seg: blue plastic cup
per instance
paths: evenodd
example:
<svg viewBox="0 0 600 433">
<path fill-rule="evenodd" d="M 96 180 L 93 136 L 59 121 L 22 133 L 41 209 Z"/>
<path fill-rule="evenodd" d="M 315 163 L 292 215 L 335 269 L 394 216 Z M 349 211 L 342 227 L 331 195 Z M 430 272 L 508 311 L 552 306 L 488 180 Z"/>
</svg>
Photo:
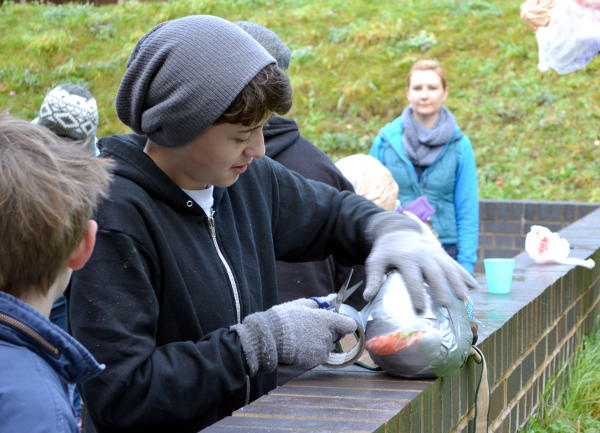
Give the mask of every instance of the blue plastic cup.
<svg viewBox="0 0 600 433">
<path fill-rule="evenodd" d="M 495 294 L 505 294 L 510 293 L 512 280 L 512 277 L 515 264 L 515 259 L 511 258 L 488 258 L 484 260 L 484 266 L 487 284 L 488 292 Z"/>
</svg>

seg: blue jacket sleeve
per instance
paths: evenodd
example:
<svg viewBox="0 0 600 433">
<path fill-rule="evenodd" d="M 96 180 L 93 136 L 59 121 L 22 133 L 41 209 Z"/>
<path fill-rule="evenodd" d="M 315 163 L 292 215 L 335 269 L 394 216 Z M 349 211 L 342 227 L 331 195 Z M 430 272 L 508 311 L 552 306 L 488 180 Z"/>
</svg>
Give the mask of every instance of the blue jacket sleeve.
<svg viewBox="0 0 600 433">
<path fill-rule="evenodd" d="M 383 152 L 384 142 L 383 137 L 380 131 L 374 140 L 370 150 L 369 155 L 377 159 L 383 164 L 385 165 L 384 159 L 383 156 Z"/>
<path fill-rule="evenodd" d="M 477 260 L 477 255 L 479 228 L 479 212 L 478 189 L 477 175 L 475 159 L 473 149 L 470 140 L 464 135 L 459 144 L 459 161 L 455 187 L 455 204 L 457 224 L 458 242 L 458 261 L 468 272 L 473 273 L 475 264 Z"/>
</svg>

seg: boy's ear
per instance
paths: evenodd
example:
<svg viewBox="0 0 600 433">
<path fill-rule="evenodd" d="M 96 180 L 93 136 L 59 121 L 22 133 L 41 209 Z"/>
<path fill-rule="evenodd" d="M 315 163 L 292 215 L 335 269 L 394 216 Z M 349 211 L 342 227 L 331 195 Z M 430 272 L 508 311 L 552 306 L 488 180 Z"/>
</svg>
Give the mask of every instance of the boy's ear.
<svg viewBox="0 0 600 433">
<path fill-rule="evenodd" d="M 98 227 L 96 221 L 90 219 L 87 223 L 87 227 L 83 237 L 78 245 L 71 255 L 67 264 L 73 270 L 78 270 L 82 268 L 91 256 L 95 244 L 97 229 Z"/>
</svg>

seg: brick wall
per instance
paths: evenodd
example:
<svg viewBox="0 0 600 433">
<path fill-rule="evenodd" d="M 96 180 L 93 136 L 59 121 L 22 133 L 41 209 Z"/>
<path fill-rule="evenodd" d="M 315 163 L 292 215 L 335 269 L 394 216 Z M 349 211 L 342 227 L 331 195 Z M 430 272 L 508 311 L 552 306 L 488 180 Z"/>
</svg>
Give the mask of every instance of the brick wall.
<svg viewBox="0 0 600 433">
<path fill-rule="evenodd" d="M 525 238 L 530 229 L 531 225 L 543 225 L 556 232 L 600 207 L 600 203 L 536 201 L 500 200 L 480 200 L 480 231 L 478 256 L 479 260 L 475 268 L 476 272 L 483 272 L 482 262 L 483 258 L 496 257 L 513 257 L 523 251 Z"/>
<path fill-rule="evenodd" d="M 560 231 L 573 247 L 571 256 L 585 259 L 591 256 L 598 264 L 593 270 L 563 265 L 536 265 L 524 252 L 517 255 L 512 291 L 506 295 L 487 294 L 484 278 L 478 276 L 482 289 L 472 292 L 480 325 L 478 346 L 486 355 L 491 395 L 489 416 L 491 433 L 513 433 L 524 425 L 528 417 L 537 407 L 539 397 L 547 387 L 552 377 L 562 377 L 582 337 L 593 329 L 600 310 L 600 237 L 597 229 L 600 225 L 600 208 Z M 471 360 L 456 373 L 436 380 L 404 380 L 353 366 L 337 369 L 319 367 L 290 382 L 204 430 L 208 433 L 226 432 L 281 433 L 301 432 L 454 433 L 467 433 L 473 422 L 476 381 L 479 366 Z M 556 215 L 565 215 L 567 208 L 563 207 Z M 543 221 L 548 222 L 560 220 L 561 216 Z"/>
<path fill-rule="evenodd" d="M 600 312 L 600 238 L 596 229 L 600 223 L 600 208 L 560 231 L 561 236 L 569 240 L 572 247 L 571 256 L 584 259 L 591 256 L 599 265 L 593 270 L 561 265 L 537 265 L 523 252 L 517 255 L 512 291 L 511 295 L 492 295 L 479 291 L 474 298 L 478 312 L 478 316 L 486 327 L 479 346 L 486 355 L 490 368 L 489 375 L 491 386 L 490 426 L 492 432 L 514 432 L 524 424 L 528 416 L 536 409 L 539 397 L 553 376 L 561 376 L 567 368 L 576 348 L 581 343 L 581 337 L 592 330 Z M 466 431 L 467 415 L 463 415 L 454 432 Z M 565 214 L 556 211 L 555 217 L 544 220 L 549 223 Z M 480 282 L 485 285 L 484 278 L 480 277 Z M 590 208 L 584 206 L 582 212 Z"/>
</svg>

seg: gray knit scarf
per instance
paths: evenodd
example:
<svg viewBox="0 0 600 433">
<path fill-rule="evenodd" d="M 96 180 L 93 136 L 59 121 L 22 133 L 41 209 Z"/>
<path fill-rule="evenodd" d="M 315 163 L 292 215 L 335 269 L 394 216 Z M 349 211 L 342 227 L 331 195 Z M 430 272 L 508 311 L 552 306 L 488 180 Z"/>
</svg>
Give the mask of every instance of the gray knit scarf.
<svg viewBox="0 0 600 433">
<path fill-rule="evenodd" d="M 402 112 L 403 134 L 404 149 L 409 159 L 415 166 L 428 167 L 433 163 L 445 144 L 449 141 L 454 132 L 456 122 L 454 116 L 445 106 L 440 109 L 439 117 L 434 127 L 429 129 L 417 122 L 413 116 L 413 109 L 409 106 Z"/>
</svg>

